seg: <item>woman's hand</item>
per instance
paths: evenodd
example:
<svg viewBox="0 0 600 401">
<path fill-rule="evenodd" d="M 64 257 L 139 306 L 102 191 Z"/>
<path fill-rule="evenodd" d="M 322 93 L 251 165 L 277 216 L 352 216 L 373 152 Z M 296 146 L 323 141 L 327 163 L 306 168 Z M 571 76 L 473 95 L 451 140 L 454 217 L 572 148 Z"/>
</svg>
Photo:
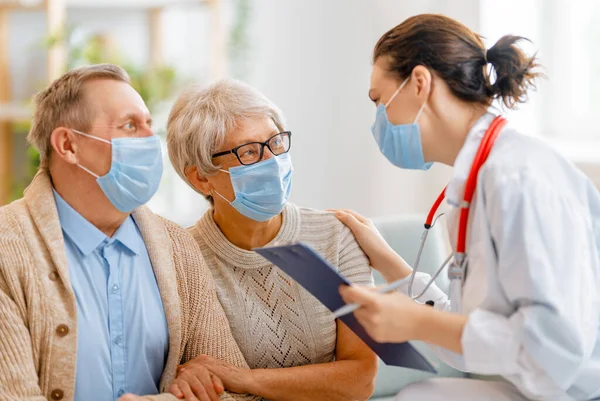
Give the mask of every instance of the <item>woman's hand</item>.
<svg viewBox="0 0 600 401">
<path fill-rule="evenodd" d="M 397 343 L 412 340 L 420 340 L 449 350 L 458 354 L 462 354 L 462 335 L 467 322 L 467 316 L 436 310 L 432 307 L 416 303 L 403 294 L 398 292 L 383 294 L 376 293 L 374 288 L 366 288 L 342 286 L 339 291 L 346 303 L 358 303 L 361 307 L 353 313 L 359 322 L 375 341 Z"/>
<path fill-rule="evenodd" d="M 238 367 L 207 355 L 201 355 L 184 364 L 179 366 L 177 379 L 186 377 L 186 381 L 194 377 L 204 377 L 202 384 L 207 384 L 206 374 L 213 378 L 217 378 L 220 389 L 219 395 L 224 389 L 236 393 L 248 393 L 249 383 L 252 378 L 252 372 L 250 369 Z M 198 387 L 198 382 L 194 384 Z M 171 392 L 176 395 L 172 390 Z"/>
<path fill-rule="evenodd" d="M 335 210 L 336 216 L 339 220 L 351 229 L 358 243 L 369 259 L 371 266 L 380 272 L 388 282 L 400 279 L 408 276 L 412 271 L 410 267 L 387 243 L 370 220 L 351 210 L 343 209 L 345 210 Z"/>
<path fill-rule="evenodd" d="M 207 367 L 200 363 L 194 363 L 195 359 L 179 367 L 177 377 L 172 383 L 169 388 L 169 392 L 179 398 L 185 398 L 186 401 L 219 401 L 219 395 L 224 391 L 224 385 L 218 376 L 210 372 Z"/>
<path fill-rule="evenodd" d="M 361 307 L 353 313 L 359 322 L 376 342 L 387 342 L 398 343 L 410 340 L 417 339 L 418 331 L 422 324 L 422 319 L 430 307 L 417 304 L 405 295 L 398 292 L 393 292 L 385 294 L 379 294 L 372 288 L 368 288 L 341 286 L 340 293 L 346 303 L 358 303 Z"/>
</svg>

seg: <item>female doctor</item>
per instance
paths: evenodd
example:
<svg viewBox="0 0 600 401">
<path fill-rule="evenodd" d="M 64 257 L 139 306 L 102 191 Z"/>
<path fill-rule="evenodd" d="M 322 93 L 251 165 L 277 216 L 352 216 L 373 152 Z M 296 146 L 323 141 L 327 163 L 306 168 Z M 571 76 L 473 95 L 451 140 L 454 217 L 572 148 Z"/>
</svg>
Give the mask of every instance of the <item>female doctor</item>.
<svg viewBox="0 0 600 401">
<path fill-rule="evenodd" d="M 410 292 L 411 267 L 384 242 L 368 220 L 351 211 L 338 211 L 337 218 L 350 227 L 374 267 L 390 282 L 401 280 L 400 291 L 381 294 L 363 288 L 345 287 L 340 290 L 345 302 L 359 304 L 356 317 L 374 339 L 383 342 L 425 341 L 435 347 L 444 361 L 460 370 L 505 377 L 505 383 L 464 379 L 434 379 L 410 385 L 399 394 L 397 400 L 589 400 L 600 396 L 600 196 L 589 180 L 566 159 L 541 142 L 505 126 L 505 120 L 487 111 L 493 100 L 499 99 L 509 109 L 526 100 L 527 91 L 537 76 L 535 58 L 526 56 L 518 47 L 519 37 L 505 36 L 487 51 L 478 35 L 453 19 L 437 15 L 421 15 L 410 18 L 385 34 L 375 46 L 370 95 L 378 110 L 372 132 L 383 155 L 398 168 L 427 170 L 433 161 L 455 167 L 450 182 L 436 203 L 445 198 L 451 209 L 447 220 L 454 251 L 450 266 L 452 282 L 450 299 L 433 284 L 427 289 L 431 276 L 417 272 Z"/>
</svg>

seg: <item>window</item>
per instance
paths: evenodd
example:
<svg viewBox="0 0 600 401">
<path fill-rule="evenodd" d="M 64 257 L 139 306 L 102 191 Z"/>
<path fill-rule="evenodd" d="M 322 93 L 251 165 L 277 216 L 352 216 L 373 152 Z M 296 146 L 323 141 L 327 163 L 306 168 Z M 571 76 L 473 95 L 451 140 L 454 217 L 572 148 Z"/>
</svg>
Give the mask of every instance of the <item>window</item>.
<svg viewBox="0 0 600 401">
<path fill-rule="evenodd" d="M 508 116 L 525 132 L 540 136 L 555 142 L 576 142 L 580 144 L 600 141 L 600 126 L 597 122 L 600 112 L 600 54 L 597 50 L 600 42 L 600 2 L 595 0 L 506 0 L 502 1 L 481 1 L 481 20 L 480 31 L 486 38 L 486 46 L 491 47 L 503 34 L 515 34 L 527 37 L 533 41 L 533 45 L 526 47 L 528 52 L 538 51 L 539 59 L 549 79 L 539 81 L 538 91 L 530 96 L 530 103 L 522 106 L 519 113 L 509 112 Z"/>
</svg>

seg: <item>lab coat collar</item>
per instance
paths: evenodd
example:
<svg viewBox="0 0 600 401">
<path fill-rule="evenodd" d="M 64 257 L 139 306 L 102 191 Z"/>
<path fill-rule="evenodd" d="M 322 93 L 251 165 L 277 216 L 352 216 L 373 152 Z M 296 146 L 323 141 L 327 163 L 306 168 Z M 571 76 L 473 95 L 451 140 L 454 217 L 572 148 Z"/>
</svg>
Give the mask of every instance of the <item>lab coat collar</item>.
<svg viewBox="0 0 600 401">
<path fill-rule="evenodd" d="M 486 131 L 496 116 L 495 114 L 488 112 L 481 117 L 472 127 L 467 136 L 465 142 L 456 159 L 454 165 L 452 176 L 445 193 L 447 203 L 455 207 L 459 206 L 463 199 L 465 183 L 468 178 L 472 165 L 474 159 L 482 139 Z"/>
</svg>

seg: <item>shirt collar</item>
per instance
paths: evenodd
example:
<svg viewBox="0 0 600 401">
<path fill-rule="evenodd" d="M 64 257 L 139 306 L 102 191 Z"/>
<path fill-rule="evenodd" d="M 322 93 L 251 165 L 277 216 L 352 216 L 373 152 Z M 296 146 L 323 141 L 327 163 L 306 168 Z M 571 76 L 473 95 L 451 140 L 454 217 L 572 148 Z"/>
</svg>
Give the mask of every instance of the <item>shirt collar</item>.
<svg viewBox="0 0 600 401">
<path fill-rule="evenodd" d="M 482 139 L 486 131 L 496 116 L 495 114 L 488 112 L 478 119 L 467 135 L 465 142 L 456 159 L 453 168 L 452 176 L 445 193 L 446 199 L 449 204 L 453 206 L 458 206 L 463 199 L 465 184 L 471 170 L 472 164 Z"/>
<path fill-rule="evenodd" d="M 53 187 L 53 192 L 60 222 L 63 231 L 76 246 L 84 256 L 88 256 L 104 242 L 109 243 L 114 241 L 118 241 L 132 252 L 137 255 L 139 250 L 139 243 L 136 241 L 138 234 L 135 223 L 130 215 L 119 228 L 113 237 L 109 239 L 105 234 L 82 216 L 65 201 Z"/>
<path fill-rule="evenodd" d="M 140 241 L 137 239 L 141 238 L 141 234 L 138 231 L 136 225 L 132 216 L 129 216 L 122 224 L 118 229 L 111 240 L 112 241 L 118 241 L 129 250 L 136 255 L 140 254 L 139 253 L 139 247 Z"/>
</svg>

